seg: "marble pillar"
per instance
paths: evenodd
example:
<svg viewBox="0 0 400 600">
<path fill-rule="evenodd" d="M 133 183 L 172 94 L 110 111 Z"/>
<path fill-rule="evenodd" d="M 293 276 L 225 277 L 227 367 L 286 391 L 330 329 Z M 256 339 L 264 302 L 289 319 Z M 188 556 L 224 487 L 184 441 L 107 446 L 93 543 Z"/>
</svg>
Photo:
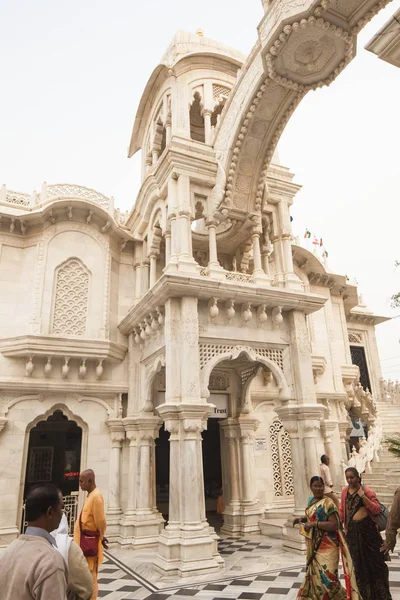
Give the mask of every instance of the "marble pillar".
<svg viewBox="0 0 400 600">
<path fill-rule="evenodd" d="M 209 145 L 213 144 L 212 143 L 212 136 L 211 117 L 212 111 L 209 109 L 204 109 L 203 113 L 205 130 L 205 143 Z"/>
<path fill-rule="evenodd" d="M 164 404 L 157 409 L 164 420 L 166 429 L 170 432 L 170 477 L 169 500 L 169 521 L 159 538 L 158 552 L 154 564 L 155 568 L 163 573 L 174 574 L 184 577 L 218 571 L 223 563 L 217 552 L 217 540 L 212 536 L 206 520 L 202 452 L 202 441 L 201 432 L 206 426 L 207 419 L 213 408 L 205 402 L 198 403 Z"/>
<path fill-rule="evenodd" d="M 150 263 L 150 288 L 152 288 L 155 284 L 157 280 L 157 259 L 158 255 L 156 253 L 152 252 L 149 257 Z"/>
<path fill-rule="evenodd" d="M 219 263 L 218 259 L 217 248 L 217 223 L 212 220 L 208 220 L 207 225 L 209 237 L 209 254 L 208 271 L 210 276 L 217 279 L 224 280 L 225 278 L 225 274 L 224 270 Z"/>
<path fill-rule="evenodd" d="M 284 540 L 284 548 L 303 553 L 305 549 L 305 541 L 298 533 L 297 529 L 292 527 L 293 519 L 303 515 L 310 495 L 309 482 L 312 476 L 319 475 L 320 458 L 318 451 L 318 442 L 320 438 L 320 421 L 324 417 L 326 408 L 320 404 L 300 405 L 291 403 L 279 406 L 274 409 L 279 416 L 285 429 L 289 433 L 291 441 L 293 466 L 293 476 L 295 495 L 295 509 L 293 515 L 286 524 L 286 532 Z"/>
<path fill-rule="evenodd" d="M 122 521 L 122 545 L 129 545 L 135 548 L 145 548 L 158 546 L 158 538 L 164 522 L 163 518 L 156 507 L 155 456 L 155 440 L 158 436 L 162 422 L 160 418 L 150 413 L 141 413 L 123 420 L 127 436 L 130 441 L 129 452 L 128 500 Z"/>
<path fill-rule="evenodd" d="M 122 511 L 120 498 L 121 480 L 121 453 L 122 443 L 125 438 L 125 432 L 122 419 L 108 419 L 106 422 L 110 432 L 111 442 L 111 447 L 109 463 L 109 491 L 107 515 L 107 537 L 111 542 L 117 539 L 119 534 L 119 528 Z"/>
<path fill-rule="evenodd" d="M 208 573 L 219 569 L 223 561 L 218 554 L 215 536 L 211 535 L 205 516 L 205 507 L 201 435 L 213 406 L 202 400 L 200 394 L 199 331 L 197 298 L 189 297 L 167 299 L 165 306 L 165 338 L 166 384 L 165 403 L 156 408 L 170 434 L 170 468 L 169 521 L 159 538 L 158 552 L 155 561 L 156 568 L 164 573 L 178 574 L 182 576 L 191 576 L 197 573 Z"/>
<path fill-rule="evenodd" d="M 229 471 L 226 478 L 229 482 L 229 488 L 224 493 L 225 507 L 223 533 L 237 536 L 260 532 L 259 521 L 264 512 L 256 496 L 255 482 L 254 435 L 259 424 L 258 420 L 246 415 L 242 415 L 236 418 L 230 418 L 220 421 L 224 436 L 227 441 L 228 455 L 227 467 Z"/>
</svg>

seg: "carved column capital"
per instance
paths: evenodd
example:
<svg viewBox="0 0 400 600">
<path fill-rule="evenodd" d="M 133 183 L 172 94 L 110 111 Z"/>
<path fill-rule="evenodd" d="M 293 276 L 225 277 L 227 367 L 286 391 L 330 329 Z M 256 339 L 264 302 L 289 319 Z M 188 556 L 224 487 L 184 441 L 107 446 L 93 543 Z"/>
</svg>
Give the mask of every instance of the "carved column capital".
<svg viewBox="0 0 400 600">
<path fill-rule="evenodd" d="M 122 442 L 125 438 L 125 430 L 123 422 L 121 419 L 107 419 L 106 423 L 109 429 L 113 447 L 121 447 Z"/>
</svg>

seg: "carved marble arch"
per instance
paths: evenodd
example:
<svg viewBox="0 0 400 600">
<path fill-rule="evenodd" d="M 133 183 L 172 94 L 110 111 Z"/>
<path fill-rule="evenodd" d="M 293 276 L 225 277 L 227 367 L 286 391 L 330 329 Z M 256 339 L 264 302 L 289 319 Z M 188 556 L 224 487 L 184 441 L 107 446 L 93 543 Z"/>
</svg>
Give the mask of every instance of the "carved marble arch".
<svg viewBox="0 0 400 600">
<path fill-rule="evenodd" d="M 153 413 L 154 409 L 154 402 L 153 393 L 154 383 L 157 376 L 159 374 L 165 369 L 165 356 L 162 354 L 157 357 L 153 362 L 148 363 L 142 371 L 141 389 L 140 412 Z"/>
<path fill-rule="evenodd" d="M 283 371 L 282 351 L 273 349 L 258 349 L 247 346 L 227 346 L 221 346 L 220 351 L 209 353 L 212 354 L 202 367 L 200 373 L 200 379 L 201 397 L 208 398 L 210 393 L 208 388 L 211 374 L 216 365 L 224 361 L 233 360 L 237 359 L 241 355 L 246 357 L 254 366 L 254 368 L 248 377 L 242 378 L 242 394 L 241 401 L 243 412 L 249 412 L 250 392 L 250 385 L 252 380 L 258 371 L 258 367 L 264 366 L 272 373 L 276 381 L 279 392 L 278 397 L 281 401 L 288 400 L 290 397 L 289 387 Z"/>
<path fill-rule="evenodd" d="M 308 91 L 330 84 L 356 55 L 356 36 L 369 20 L 391 0 L 353 0 L 339 3 L 332 0 L 287 0 L 268 3 L 265 15 L 258 28 L 258 42 L 242 68 L 238 79 L 228 98 L 217 131 L 214 145 L 221 158 L 221 162 L 227 178 L 225 188 L 216 194 L 216 204 L 244 212 L 261 211 L 264 200 L 265 182 L 267 171 L 277 144 L 291 116 Z M 351 14 L 346 7 L 350 2 L 352 6 Z"/>
<path fill-rule="evenodd" d="M 73 421 L 84 431 L 88 431 L 88 424 L 80 417 L 72 412 L 65 404 L 61 403 L 57 403 L 43 413 L 38 415 L 28 424 L 26 428 L 26 432 L 29 433 L 40 421 L 45 421 L 58 410 L 62 412 L 64 416 L 68 418 L 69 421 Z"/>
</svg>

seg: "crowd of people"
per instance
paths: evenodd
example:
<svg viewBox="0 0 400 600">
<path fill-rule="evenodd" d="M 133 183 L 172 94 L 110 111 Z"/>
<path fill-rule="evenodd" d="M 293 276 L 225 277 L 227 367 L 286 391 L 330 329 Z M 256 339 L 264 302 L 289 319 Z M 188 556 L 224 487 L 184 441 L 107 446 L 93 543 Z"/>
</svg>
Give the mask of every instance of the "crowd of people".
<svg viewBox="0 0 400 600">
<path fill-rule="evenodd" d="M 98 596 L 98 570 L 103 558 L 103 547 L 107 548 L 107 540 L 104 536 L 106 528 L 106 522 L 103 497 L 96 485 L 94 472 L 89 469 L 80 474 L 79 483 L 82 490 L 88 493 L 78 520 L 75 524 L 74 537 L 69 536 L 67 519 L 63 511 L 63 497 L 61 491 L 54 485 L 50 483 L 36 485 L 27 494 L 25 505 L 27 525 L 26 531 L 9 545 L 0 561 L 0 579 L 1 599 L 7 600 L 95 600 Z"/>
<path fill-rule="evenodd" d="M 307 561 L 305 577 L 296 598 L 311 600 L 392 600 L 389 585 L 389 572 L 387 564 L 390 559 L 389 552 L 393 551 L 396 543 L 397 531 L 400 527 L 400 489 L 396 492 L 391 510 L 386 525 L 385 542 L 381 537 L 382 523 L 381 514 L 384 510 L 373 490 L 363 484 L 360 474 L 354 467 L 347 468 L 345 472 L 347 486 L 342 490 L 340 502 L 334 492 L 328 457 L 324 454 L 321 458 L 320 475 L 312 477 L 310 483 L 311 494 L 304 517 L 295 519 L 294 524 L 300 525 L 300 533 L 305 536 L 307 545 Z M 339 580 L 339 559 L 341 555 L 344 574 L 344 588 Z"/>
<path fill-rule="evenodd" d="M 361 476 L 354 467 L 347 468 L 345 474 L 348 485 L 342 490 L 340 502 L 334 492 L 328 457 L 324 454 L 321 458 L 320 475 L 312 477 L 310 483 L 311 494 L 304 517 L 295 519 L 293 525 L 298 525 L 307 542 L 307 566 L 304 580 L 298 592 L 297 598 L 311 600 L 391 600 L 388 566 L 389 552 L 394 550 L 400 522 L 400 487 L 396 493 L 386 527 L 385 542 L 381 536 L 382 522 L 378 518 L 383 509 L 373 490 L 362 484 Z M 63 495 L 53 484 L 39 484 L 30 490 L 26 499 L 26 517 L 28 525 L 24 534 L 10 544 L 0 561 L 0 585 L 3 600 L 94 600 L 98 597 L 98 570 L 103 558 L 103 547 L 107 548 L 105 511 L 103 497 L 96 485 L 94 471 L 86 470 L 79 475 L 80 488 L 88 494 L 75 526 L 73 539 L 69 536 L 67 519 L 63 511 Z M 344 574 L 344 588 L 339 577 L 339 561 L 341 555 Z M 222 519 L 223 507 L 221 490 L 219 511 Z"/>
</svg>

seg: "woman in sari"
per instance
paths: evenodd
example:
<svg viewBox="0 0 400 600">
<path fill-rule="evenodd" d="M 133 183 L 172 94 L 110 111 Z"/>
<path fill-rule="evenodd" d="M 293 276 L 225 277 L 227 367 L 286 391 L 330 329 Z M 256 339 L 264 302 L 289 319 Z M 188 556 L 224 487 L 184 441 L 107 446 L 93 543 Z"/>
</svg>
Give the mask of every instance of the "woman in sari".
<svg viewBox="0 0 400 600">
<path fill-rule="evenodd" d="M 307 568 L 305 578 L 297 595 L 297 599 L 318 600 L 361 600 L 356 581 L 353 567 L 349 551 L 341 529 L 337 507 L 331 499 L 324 496 L 324 483 L 321 477 L 315 476 L 310 480 L 310 487 L 313 495 L 305 512 L 306 517 L 295 520 L 294 524 L 299 523 L 303 524 L 305 534 L 310 536 L 307 540 Z M 346 590 L 339 581 L 338 567 L 340 552 L 342 556 L 342 561 L 345 574 L 345 580 Z"/>
<path fill-rule="evenodd" d="M 342 491 L 340 511 L 340 517 L 345 529 L 346 537 L 354 564 L 358 586 L 363 600 L 391 600 L 391 595 L 389 587 L 389 577 L 388 568 L 385 561 L 385 556 L 380 550 L 383 542 L 377 526 L 372 517 L 380 513 L 380 505 L 374 492 L 369 487 L 361 485 L 361 478 L 356 468 L 350 467 L 345 470 L 346 479 L 349 485 Z"/>
</svg>

